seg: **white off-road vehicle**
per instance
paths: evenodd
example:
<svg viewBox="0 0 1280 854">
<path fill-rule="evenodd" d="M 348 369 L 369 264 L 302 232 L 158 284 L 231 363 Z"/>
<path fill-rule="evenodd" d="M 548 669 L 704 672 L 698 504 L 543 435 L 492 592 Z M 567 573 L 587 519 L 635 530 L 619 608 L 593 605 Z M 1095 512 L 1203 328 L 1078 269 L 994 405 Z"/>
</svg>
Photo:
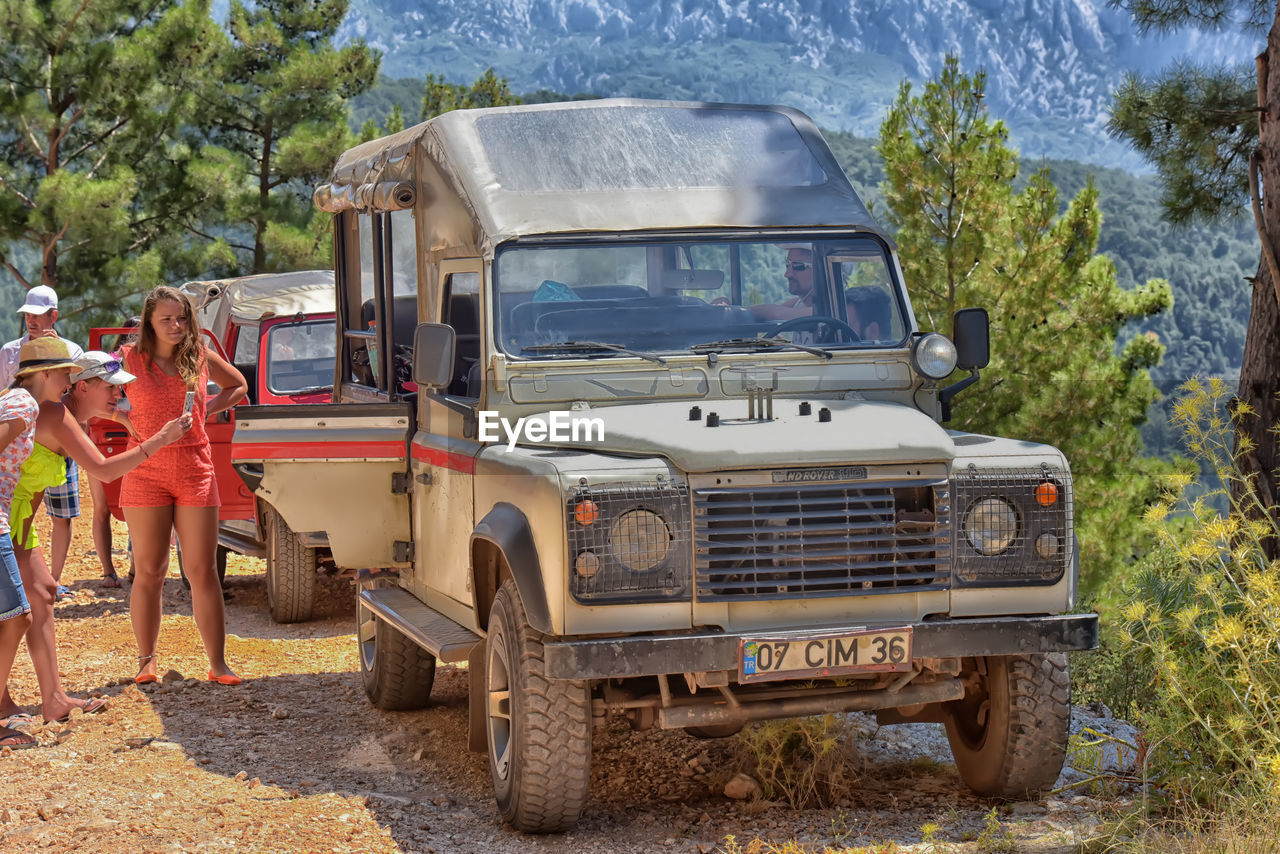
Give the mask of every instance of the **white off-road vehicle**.
<svg viewBox="0 0 1280 854">
<path fill-rule="evenodd" d="M 1077 575 L 1069 462 L 1052 446 L 944 430 L 951 399 L 987 362 L 987 318 L 980 309 L 957 313 L 953 340 L 919 330 L 892 241 L 873 221 L 813 124 L 796 110 L 774 107 L 604 100 L 452 112 L 344 153 L 314 200 L 335 216 L 338 340 L 334 404 L 238 408 L 234 452 L 256 494 L 278 511 L 300 554 L 323 537 L 338 566 L 365 570 L 357 604 L 360 661 L 369 698 L 382 709 L 415 709 L 429 702 L 436 662 L 469 662 L 471 746 L 488 751 L 499 811 L 518 830 L 549 833 L 573 826 L 586 802 L 593 726 L 610 716 L 715 738 L 762 719 L 874 709 L 885 722 L 945 721 L 962 779 L 981 795 L 1032 797 L 1052 786 L 1064 761 L 1070 709 L 1067 652 L 1096 645 L 1097 616 L 1072 614 Z"/>
</svg>

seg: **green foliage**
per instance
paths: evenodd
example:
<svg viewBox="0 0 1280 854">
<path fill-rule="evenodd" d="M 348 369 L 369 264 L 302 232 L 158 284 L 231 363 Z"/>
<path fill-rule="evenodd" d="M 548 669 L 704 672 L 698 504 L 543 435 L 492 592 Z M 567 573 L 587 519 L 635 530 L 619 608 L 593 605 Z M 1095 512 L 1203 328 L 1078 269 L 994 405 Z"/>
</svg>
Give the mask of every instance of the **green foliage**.
<svg viewBox="0 0 1280 854">
<path fill-rule="evenodd" d="M 786 802 L 793 808 L 828 808 L 846 798 L 857 780 L 851 766 L 854 754 L 851 739 L 847 738 L 847 724 L 843 717 L 827 715 L 763 722 L 748 726 L 737 738 L 751 772 L 759 782 L 764 798 Z"/>
<path fill-rule="evenodd" d="M 1150 518 L 1166 522 L 1179 512 L 1194 521 L 1189 537 L 1166 528 L 1160 547 L 1145 560 L 1127 592 L 1132 601 L 1123 611 L 1125 622 L 1120 637 L 1129 654 L 1148 662 L 1155 675 L 1153 692 L 1141 718 L 1149 748 L 1149 766 L 1156 779 L 1173 794 L 1220 806 L 1234 800 L 1280 807 L 1280 563 L 1267 559 L 1262 543 L 1279 532 L 1264 513 L 1252 479 L 1242 474 L 1238 456 L 1249 452 L 1247 441 L 1234 453 L 1233 417 L 1226 412 L 1232 396 L 1225 382 L 1188 381 L 1175 409 L 1176 422 L 1193 452 L 1214 474 L 1214 483 L 1200 485 L 1229 503 L 1229 513 L 1220 514 L 1194 489 L 1195 479 L 1187 474 L 1170 479 L 1166 499 L 1151 509 Z M 1235 400 L 1235 419 L 1254 417 Z"/>
<path fill-rule="evenodd" d="M 1078 705 L 1105 704 L 1118 718 L 1131 719 L 1137 715 L 1149 692 L 1154 677 L 1148 661 L 1131 655 L 1127 646 L 1123 646 L 1105 634 L 1098 649 L 1072 655 L 1070 671 L 1073 703 Z M 1103 611 L 1104 615 L 1115 607 L 1104 602 L 1105 608 L 1091 602 L 1081 605 L 1081 611 Z M 1108 620 L 1103 623 L 1104 630 L 1110 627 Z"/>
<path fill-rule="evenodd" d="M 0 168 L 0 260 L 11 286 L 52 285 L 63 299 L 63 331 L 101 320 L 118 322 L 121 299 L 133 290 L 196 268 L 204 261 L 205 247 L 188 242 L 181 231 L 203 199 L 203 189 L 192 178 L 196 168 L 195 148 L 183 136 L 183 129 L 196 107 L 196 92 L 204 85 L 216 34 L 206 0 L 143 2 L 115 0 L 68 8 L 38 0 L 7 0 L 0 7 L 6 41 L 0 56 L 0 76 L 7 82 L 6 96 L 0 100 L 0 138 L 4 152 Z"/>
<path fill-rule="evenodd" d="M 491 66 L 471 86 L 447 83 L 442 76 L 428 74 L 425 81 L 425 89 L 422 100 L 421 117 L 425 120 L 452 110 L 503 106 L 521 103 L 520 99 L 511 93 L 506 79 L 497 76 Z"/>
<path fill-rule="evenodd" d="M 424 95 L 424 80 L 415 78 L 390 78 L 380 75 L 375 86 L 348 101 L 351 129 L 358 131 L 362 141 L 394 132 L 395 121 L 390 117 L 398 110 L 402 120 L 405 115 L 421 115 Z M 570 95 L 547 89 L 540 89 L 533 92 L 511 96 L 510 103 L 534 104 L 597 99 L 599 95 L 584 93 Z M 433 76 L 437 86 L 450 86 L 442 76 Z M 480 80 L 468 86 L 456 86 L 456 90 L 469 92 Z M 506 85 L 509 94 L 509 85 L 504 79 L 501 84 Z M 378 125 L 385 122 L 385 130 Z M 364 135 L 368 128 L 369 136 Z"/>
<path fill-rule="evenodd" d="M 984 306 L 991 315 L 992 359 L 980 386 L 956 400 L 956 427 L 970 431 L 1042 441 L 1058 446 L 1069 459 L 1075 480 L 1076 514 L 1083 590 L 1094 593 L 1123 571 L 1148 543 L 1141 509 L 1156 497 L 1154 476 L 1164 470 L 1159 461 L 1141 457 L 1139 426 L 1157 395 L 1147 370 L 1158 362 L 1164 348 L 1151 336 L 1134 337 L 1117 352 L 1116 339 L 1127 323 L 1167 310 L 1172 300 L 1168 283 L 1157 279 L 1131 290 L 1120 289 L 1112 262 L 1096 254 L 1101 224 L 1097 188 L 1089 181 L 1060 214 L 1058 194 L 1046 168 L 1032 174 L 1021 190 L 1016 189 L 1017 157 L 1006 145 L 1004 124 L 990 121 L 982 104 L 984 75 L 967 77 L 953 56 L 919 97 L 905 83 L 881 130 L 879 148 L 885 162 L 884 201 L 897 238 L 907 283 L 920 325 L 949 333 L 952 311 L 967 306 Z"/>
<path fill-rule="evenodd" d="M 360 40 L 333 47 L 332 40 L 348 9 L 348 0 L 320 0 L 302 5 L 286 0 L 261 0 L 250 5 L 232 0 L 217 69 L 218 84 L 206 91 L 198 119 L 209 143 L 203 156 L 222 165 L 216 207 L 212 214 L 224 230 L 226 245 L 235 252 L 239 266 L 255 273 L 309 267 L 326 267 L 332 263 L 326 225 L 311 205 L 311 190 L 354 139 L 348 129 L 345 100 L 366 90 L 376 79 L 379 57 Z"/>
<path fill-rule="evenodd" d="M 1251 29 L 1260 29 L 1268 23 L 1272 6 L 1271 0 L 1117 0 L 1114 4 L 1129 11 L 1133 16 L 1141 32 L 1174 30 L 1188 24 L 1208 31 L 1219 30 L 1235 22 L 1234 16 L 1243 15 L 1242 25 Z"/>
<path fill-rule="evenodd" d="M 1252 63 L 1232 69 L 1179 65 L 1152 78 L 1130 73 L 1113 95 L 1114 104 L 1107 128 L 1112 135 L 1127 141 L 1156 167 L 1166 186 L 1161 202 L 1170 221 L 1182 225 L 1201 217 L 1216 219 L 1235 214 L 1249 196 L 1246 165 L 1258 139 L 1255 73 Z"/>
<path fill-rule="evenodd" d="M 1010 854 L 1017 850 L 1017 844 L 1010 831 L 1002 826 L 997 815 L 997 808 L 993 808 L 984 816 L 984 828 L 975 841 L 976 849 L 983 854 Z"/>
</svg>

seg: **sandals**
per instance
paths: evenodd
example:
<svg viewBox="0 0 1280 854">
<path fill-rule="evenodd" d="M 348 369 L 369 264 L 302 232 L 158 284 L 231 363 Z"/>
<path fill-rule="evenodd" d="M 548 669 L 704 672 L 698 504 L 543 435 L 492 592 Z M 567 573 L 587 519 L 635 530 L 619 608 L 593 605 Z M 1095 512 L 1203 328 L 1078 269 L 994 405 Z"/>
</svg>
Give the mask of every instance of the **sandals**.
<svg viewBox="0 0 1280 854">
<path fill-rule="evenodd" d="M 152 673 L 139 673 L 134 679 L 134 684 L 139 685 L 159 682 L 159 675 Z M 145 656 L 137 656 L 140 670 L 147 662 L 152 661 L 158 657 L 155 653 Z"/>
<path fill-rule="evenodd" d="M 208 681 L 214 682 L 220 685 L 233 686 L 241 685 L 243 680 L 237 675 L 230 673 L 219 676 L 215 676 L 212 670 L 208 673 Z"/>
<path fill-rule="evenodd" d="M 29 749 L 39 746 L 38 740 L 25 733 L 13 728 L 0 726 L 0 749 L 7 748 L 11 750 Z"/>
<path fill-rule="evenodd" d="M 117 573 L 113 570 L 109 573 L 104 573 L 102 577 L 103 579 L 103 587 L 108 588 L 122 588 L 122 583 Z"/>
<path fill-rule="evenodd" d="M 21 712 L 17 712 L 0 720 L 0 728 L 19 730 L 23 730 L 34 725 L 36 721 L 35 717 L 29 713 Z"/>
<path fill-rule="evenodd" d="M 84 706 L 80 707 L 82 712 L 86 715 L 99 713 L 107 709 L 109 705 L 109 699 L 98 697 L 88 698 Z M 66 714 L 56 719 L 44 721 L 46 724 L 53 723 L 68 723 L 71 717 L 71 711 Z"/>
</svg>

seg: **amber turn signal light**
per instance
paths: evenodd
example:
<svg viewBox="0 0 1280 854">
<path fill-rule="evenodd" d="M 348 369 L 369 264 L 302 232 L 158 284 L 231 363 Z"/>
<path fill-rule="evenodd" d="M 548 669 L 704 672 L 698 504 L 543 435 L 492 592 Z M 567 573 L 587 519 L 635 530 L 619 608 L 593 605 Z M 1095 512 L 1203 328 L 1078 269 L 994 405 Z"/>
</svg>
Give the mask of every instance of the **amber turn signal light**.
<svg viewBox="0 0 1280 854">
<path fill-rule="evenodd" d="M 1056 484 L 1052 482 L 1047 481 L 1039 484 L 1035 490 L 1035 498 L 1038 504 L 1044 507 L 1049 507 L 1056 503 L 1058 496 L 1058 489 Z"/>
<path fill-rule="evenodd" d="M 578 524 L 585 526 L 589 526 L 599 519 L 599 508 L 595 503 L 588 498 L 577 503 L 574 509 L 574 517 Z"/>
</svg>

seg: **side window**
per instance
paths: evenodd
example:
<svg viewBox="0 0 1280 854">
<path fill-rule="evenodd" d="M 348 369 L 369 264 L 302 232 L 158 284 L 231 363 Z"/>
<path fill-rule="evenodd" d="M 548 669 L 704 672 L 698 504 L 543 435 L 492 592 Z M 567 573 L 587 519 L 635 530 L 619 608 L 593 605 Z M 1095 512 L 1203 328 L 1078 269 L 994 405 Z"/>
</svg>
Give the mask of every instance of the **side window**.
<svg viewBox="0 0 1280 854">
<path fill-rule="evenodd" d="M 398 295 L 417 295 L 417 257 L 413 210 L 402 210 L 392 212 L 388 215 L 390 240 L 392 253 L 389 273 L 393 284 L 393 294 Z"/>
<path fill-rule="evenodd" d="M 375 258 L 373 234 L 372 215 L 365 212 L 358 215 L 360 275 L 360 296 L 362 305 L 371 300 L 375 289 Z"/>
<path fill-rule="evenodd" d="M 232 327 L 234 341 L 231 357 L 232 364 L 243 376 L 247 384 L 246 401 L 251 404 L 258 404 L 257 385 L 257 367 L 259 352 L 259 327 L 241 324 L 237 324 Z"/>
<path fill-rule="evenodd" d="M 410 209 L 392 212 L 359 213 L 356 218 L 359 283 L 359 296 L 351 310 L 345 337 L 348 343 L 345 359 L 348 365 L 346 381 L 395 396 L 403 392 L 409 376 L 413 331 L 417 322 L 417 250 L 413 214 Z M 348 286 L 349 292 L 354 290 L 353 283 Z"/>
<path fill-rule="evenodd" d="M 236 325 L 235 342 L 232 358 L 233 364 L 238 366 L 255 364 L 258 360 L 259 346 L 259 339 L 255 328 L 243 325 Z"/>
<path fill-rule="evenodd" d="M 447 391 L 449 395 L 468 398 L 478 398 L 480 394 L 480 385 L 483 368 L 480 362 L 479 275 L 473 272 L 448 274 L 445 279 L 441 321 L 454 327 L 455 335 L 454 379 Z"/>
<path fill-rule="evenodd" d="M 842 296 L 846 321 L 857 332 L 862 343 L 887 343 L 899 340 L 905 335 L 900 313 L 896 309 L 891 279 L 883 257 L 869 253 L 863 256 L 835 257 L 828 259 L 832 266 L 832 278 Z"/>
</svg>

